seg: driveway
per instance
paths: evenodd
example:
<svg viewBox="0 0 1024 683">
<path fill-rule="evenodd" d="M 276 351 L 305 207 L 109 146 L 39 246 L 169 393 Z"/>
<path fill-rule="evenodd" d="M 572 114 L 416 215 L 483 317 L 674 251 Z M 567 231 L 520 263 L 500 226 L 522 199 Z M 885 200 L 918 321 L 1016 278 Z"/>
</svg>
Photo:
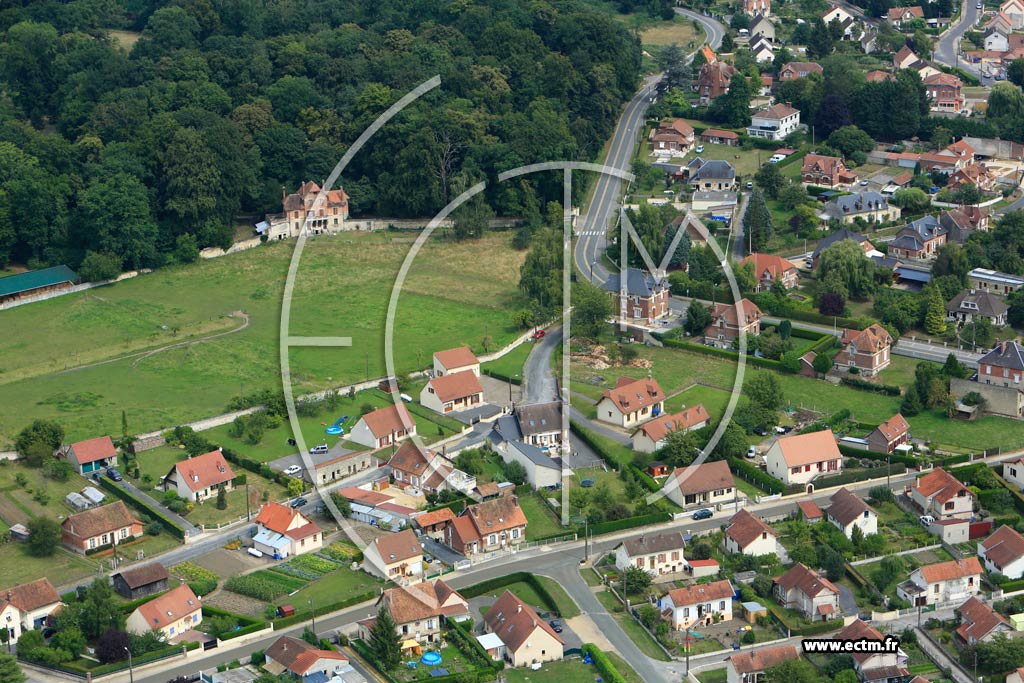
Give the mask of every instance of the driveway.
<svg viewBox="0 0 1024 683">
<path fill-rule="evenodd" d="M 158 510 L 169 519 L 183 528 L 187 536 L 193 536 L 202 533 L 200 529 L 181 516 L 171 511 L 159 502 L 148 493 L 140 489 L 133 484 L 126 477 L 120 482 L 115 482 L 115 485 L 119 486 Z M 89 479 L 90 484 L 95 484 L 94 480 Z"/>
<path fill-rule="evenodd" d="M 283 471 L 292 466 L 297 465 L 303 468 L 304 476 L 306 468 L 302 454 L 295 453 L 290 455 L 279 458 L 268 463 L 272 470 Z M 309 454 L 308 456 L 315 465 L 356 451 L 335 444 L 331 446 L 326 454 Z M 311 481 L 311 477 L 306 477 L 306 481 Z"/>
<path fill-rule="evenodd" d="M 425 551 L 448 566 L 454 566 L 456 562 L 466 559 L 464 555 L 458 553 L 449 547 L 428 536 L 420 536 L 421 544 Z"/>
<path fill-rule="evenodd" d="M 558 399 L 558 389 L 550 366 L 552 355 L 562 340 L 562 329 L 558 327 L 553 327 L 540 342 L 535 344 L 524 365 L 523 372 L 524 381 L 523 392 L 523 402 L 528 404 L 553 401 Z"/>
<path fill-rule="evenodd" d="M 851 616 L 859 614 L 859 608 L 857 604 L 852 590 L 848 587 L 841 584 L 836 584 L 839 591 L 839 600 L 841 611 L 844 616 Z"/>
</svg>

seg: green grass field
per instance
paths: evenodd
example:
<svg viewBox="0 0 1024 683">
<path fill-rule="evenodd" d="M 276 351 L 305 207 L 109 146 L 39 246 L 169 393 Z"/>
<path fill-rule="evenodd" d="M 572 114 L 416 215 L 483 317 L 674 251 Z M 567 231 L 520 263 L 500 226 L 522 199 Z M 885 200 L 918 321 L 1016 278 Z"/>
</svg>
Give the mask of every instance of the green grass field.
<svg viewBox="0 0 1024 683">
<path fill-rule="evenodd" d="M 700 683 L 725 683 L 727 679 L 727 668 L 718 668 L 716 669 L 710 669 L 697 674 L 696 676 Z"/>
<path fill-rule="evenodd" d="M 506 377 L 522 377 L 522 370 L 527 358 L 535 345 L 531 342 L 526 342 L 518 346 L 505 355 L 498 359 L 482 364 L 481 368 L 485 371 L 489 370 Z"/>
<path fill-rule="evenodd" d="M 592 665 L 583 665 L 581 658 L 561 661 L 544 663 L 539 670 L 532 670 L 528 668 L 515 668 L 507 667 L 503 671 L 504 678 L 509 683 L 593 683 L 597 678 L 597 673 Z M 628 683 L 639 683 L 641 679 L 629 666 L 623 659 L 614 653 L 606 653 L 615 664 Z"/>
<path fill-rule="evenodd" d="M 124 282 L 0 312 L 0 423 L 0 447 L 10 442 L 17 431 L 34 418 L 59 419 L 71 440 L 119 431 L 121 409 L 127 412 L 130 432 L 139 433 L 223 412 L 232 397 L 281 386 L 279 363 L 280 312 L 284 282 L 293 244 L 279 243 L 191 265 L 168 268 Z M 410 246 L 409 238 L 384 232 L 315 238 L 307 244 L 297 275 L 289 331 L 293 335 L 350 336 L 352 348 L 300 348 L 290 351 L 292 385 L 298 393 L 384 376 L 384 323 L 393 281 Z M 481 352 L 485 336 L 495 349 L 516 337 L 509 312 L 519 305 L 518 270 L 526 253 L 511 250 L 509 233 L 499 233 L 460 243 L 432 239 L 420 252 L 405 281 L 398 304 L 395 331 L 395 361 L 399 374 L 429 365 L 432 352 L 464 343 Z M 249 315 L 249 326 L 222 338 L 145 357 L 117 358 L 240 328 L 244 323 L 235 310 Z"/>
<path fill-rule="evenodd" d="M 561 525 L 555 514 L 545 502 L 540 498 L 539 494 L 521 495 L 518 500 L 528 521 L 526 536 L 527 540 L 546 537 L 563 533 L 569 533 Z M 559 499 L 560 499 L 560 492 L 544 492 Z"/>
<path fill-rule="evenodd" d="M 651 635 L 635 620 L 626 614 L 621 603 L 619 603 L 611 592 L 606 590 L 595 593 L 598 599 L 613 618 L 617 621 L 624 631 L 644 654 L 659 661 L 669 661 L 668 657 Z"/>
<path fill-rule="evenodd" d="M 292 596 L 284 596 L 278 600 L 277 604 L 291 604 L 305 608 L 311 598 L 314 605 L 326 605 L 337 602 L 346 596 L 358 594 L 383 586 L 384 582 L 360 570 L 353 571 L 347 567 L 341 567 L 309 583 Z"/>
</svg>

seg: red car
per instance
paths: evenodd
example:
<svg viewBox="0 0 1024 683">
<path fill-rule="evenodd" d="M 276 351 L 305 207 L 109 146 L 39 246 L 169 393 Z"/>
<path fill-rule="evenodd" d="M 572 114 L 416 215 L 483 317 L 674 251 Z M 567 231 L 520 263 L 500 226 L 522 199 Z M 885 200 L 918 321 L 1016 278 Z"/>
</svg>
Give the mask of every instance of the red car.
<svg viewBox="0 0 1024 683">
<path fill-rule="evenodd" d="M 544 338 L 546 333 L 545 330 L 541 329 L 537 329 L 534 333 L 533 335 L 533 339 L 538 339 L 536 340 L 542 339 Z"/>
</svg>

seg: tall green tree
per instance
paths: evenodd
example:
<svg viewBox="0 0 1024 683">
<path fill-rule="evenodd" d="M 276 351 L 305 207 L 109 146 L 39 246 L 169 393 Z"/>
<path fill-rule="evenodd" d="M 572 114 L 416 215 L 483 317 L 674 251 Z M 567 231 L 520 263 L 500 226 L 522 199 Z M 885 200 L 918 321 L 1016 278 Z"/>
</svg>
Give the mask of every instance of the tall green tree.
<svg viewBox="0 0 1024 683">
<path fill-rule="evenodd" d="M 708 111 L 709 118 L 730 127 L 744 127 L 749 125 L 751 119 L 750 110 L 750 102 L 754 94 L 753 90 L 745 75 L 741 72 L 737 72 L 729 81 L 729 90 L 715 99 L 711 104 Z"/>
<path fill-rule="evenodd" d="M 826 26 L 823 20 L 819 17 L 812 25 L 811 32 L 807 45 L 807 53 L 810 58 L 822 58 L 832 53 L 833 45 L 833 38 L 828 26 Z"/>
<path fill-rule="evenodd" d="M 5 653 L 0 655 L 0 683 L 26 683 L 27 678 L 13 655 Z"/>
<path fill-rule="evenodd" d="M 185 227 L 197 226 L 215 217 L 217 205 L 217 188 L 221 181 L 221 174 L 214 162 L 212 153 L 200 134 L 194 129 L 182 128 L 175 132 L 162 157 L 162 174 L 164 181 L 163 206 Z"/>
<path fill-rule="evenodd" d="M 572 288 L 573 309 L 572 314 L 573 333 L 588 338 L 597 339 L 607 327 L 608 321 L 618 313 L 614 301 L 616 297 L 603 289 L 585 280 L 578 280 Z"/>
<path fill-rule="evenodd" d="M 688 307 L 684 328 L 686 332 L 693 336 L 703 335 L 704 331 L 712 323 L 712 315 L 709 307 L 694 299 Z"/>
<path fill-rule="evenodd" d="M 93 240 L 91 247 L 98 252 L 119 255 L 127 267 L 135 269 L 152 264 L 156 253 L 157 226 L 150 207 L 146 187 L 135 177 L 123 173 L 110 177 L 96 180 L 80 195 L 79 202 L 80 219 L 89 225 Z"/>
<path fill-rule="evenodd" d="M 26 525 L 29 531 L 29 537 L 26 543 L 28 553 L 36 557 L 45 557 L 52 556 L 61 545 L 62 535 L 61 525 L 55 520 L 41 515 L 30 518 Z"/>
<path fill-rule="evenodd" d="M 940 335 L 945 333 L 947 325 L 945 319 L 945 303 L 942 298 L 941 293 L 937 287 L 931 286 L 925 294 L 926 298 L 926 309 L 924 323 L 925 331 L 929 334 L 936 335 Z"/>
<path fill-rule="evenodd" d="M 783 407 L 785 399 L 779 380 L 775 374 L 765 371 L 758 371 L 748 375 L 743 387 L 743 393 L 754 403 L 768 410 L 775 411 Z"/>
<path fill-rule="evenodd" d="M 786 179 L 782 174 L 777 165 L 773 163 L 766 163 L 754 174 L 754 181 L 761 189 L 768 198 L 774 199 L 778 198 L 780 192 L 786 184 Z"/>
<path fill-rule="evenodd" d="M 743 225 L 747 245 L 752 252 L 760 252 L 766 247 L 774 232 L 771 214 L 767 207 L 764 197 L 760 190 L 755 189 L 750 193 L 748 204 L 743 216 Z"/>
<path fill-rule="evenodd" d="M 676 43 L 671 43 L 670 45 L 663 47 L 656 59 L 659 70 L 663 72 L 663 77 L 670 87 L 683 87 L 689 84 L 690 78 L 690 73 L 686 63 L 686 52 Z"/>
<path fill-rule="evenodd" d="M 382 668 L 386 670 L 395 669 L 401 661 L 401 642 L 397 630 L 397 626 L 388 608 L 382 605 L 378 612 L 376 621 L 370 631 L 368 644 L 371 651 Z"/>
</svg>

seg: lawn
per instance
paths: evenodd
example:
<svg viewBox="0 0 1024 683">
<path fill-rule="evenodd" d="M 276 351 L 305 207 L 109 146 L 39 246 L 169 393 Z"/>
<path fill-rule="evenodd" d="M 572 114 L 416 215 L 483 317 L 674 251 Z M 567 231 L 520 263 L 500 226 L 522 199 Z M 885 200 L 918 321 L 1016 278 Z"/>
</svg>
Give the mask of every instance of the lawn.
<svg viewBox="0 0 1024 683">
<path fill-rule="evenodd" d="M 581 659 L 570 659 L 561 661 L 544 663 L 539 670 L 506 667 L 503 671 L 504 679 L 509 683 L 592 683 L 599 678 L 596 669 L 591 665 L 584 665 Z M 639 683 L 641 679 L 628 665 L 628 664 L 614 653 L 606 653 L 615 664 L 628 683 Z"/>
<path fill-rule="evenodd" d="M 385 584 L 384 582 L 360 570 L 352 570 L 347 567 L 341 567 L 309 583 L 293 595 L 279 598 L 277 604 L 293 604 L 298 609 L 304 609 L 312 599 L 313 606 L 331 604 L 350 596 L 377 589 Z"/>
<path fill-rule="evenodd" d="M 635 620 L 626 614 L 622 605 L 609 590 L 604 590 L 596 593 L 597 598 L 607 610 L 610 615 L 617 621 L 623 630 L 633 641 L 642 652 L 649 657 L 661 661 L 669 661 L 669 658 L 650 634 Z"/>
<path fill-rule="evenodd" d="M 704 144 L 704 151 L 698 154 L 694 151 L 689 154 L 682 163 L 687 163 L 698 156 L 704 160 L 726 160 L 736 168 L 737 179 L 752 176 L 760 167 L 761 163 L 766 162 L 771 155 L 769 151 L 759 150 L 742 150 L 734 146 L 711 144 Z"/>
<path fill-rule="evenodd" d="M 534 347 L 534 343 L 526 342 L 513 349 L 500 358 L 480 365 L 483 372 L 492 371 L 504 377 L 521 377 L 523 368 L 527 358 Z"/>
<path fill-rule="evenodd" d="M 223 257 L 164 269 L 120 283 L 0 312 L 4 334 L 0 339 L 0 446 L 34 418 L 58 419 L 72 440 L 119 431 L 121 410 L 126 410 L 130 432 L 139 433 L 224 412 L 229 401 L 241 394 L 280 387 L 279 340 L 283 285 L 292 253 L 292 243 L 277 243 Z M 395 277 L 410 246 L 410 238 L 379 231 L 317 238 L 308 241 L 295 284 L 289 332 L 294 335 L 343 335 L 352 337 L 352 348 L 300 347 L 291 351 L 291 379 L 298 393 L 384 376 L 384 319 Z M 526 253 L 511 249 L 509 233 L 497 233 L 457 243 L 437 238 L 425 244 L 405 280 L 397 308 L 395 358 L 397 374 L 428 366 L 433 351 L 466 343 L 480 352 L 487 336 L 492 348 L 509 343 L 519 332 L 512 327 L 509 312 L 520 305 L 519 269 Z M 200 344 L 171 349 L 146 357 L 122 357 L 233 330 L 238 332 Z"/>
<path fill-rule="evenodd" d="M 579 616 L 580 612 L 577 605 L 559 584 L 552 579 L 542 576 L 534 577 L 545 587 L 553 600 L 559 617 L 569 619 Z M 532 585 L 523 581 L 518 581 L 502 587 L 492 595 L 495 600 L 507 590 L 512 592 L 524 602 L 535 607 L 541 612 L 549 611 L 546 601 L 542 599 Z"/>
<path fill-rule="evenodd" d="M 28 555 L 23 544 L 13 542 L 0 545 L 0 564 L 3 568 L 2 589 L 31 581 L 43 576 L 51 577 L 56 585 L 69 584 L 86 580 L 96 575 L 101 562 L 61 549 L 55 555 L 48 557 L 35 557 Z"/>
<path fill-rule="evenodd" d="M 562 527 L 558 518 L 545 501 L 540 498 L 540 494 L 531 494 L 519 496 L 519 502 L 528 522 L 526 533 L 527 540 L 553 536 L 564 533 L 570 533 Z M 559 499 L 561 492 L 544 492 L 545 495 L 549 495 Z"/>
<path fill-rule="evenodd" d="M 702 683 L 726 683 L 727 677 L 727 668 L 718 668 L 716 669 L 712 669 L 696 674 L 697 679 Z"/>
<path fill-rule="evenodd" d="M 731 396 L 731 392 L 719 388 L 700 385 L 696 385 L 670 397 L 666 401 L 666 411 L 670 413 L 678 412 L 685 406 L 691 407 L 700 404 L 704 406 L 713 420 L 717 422 L 724 414 L 729 400 Z M 742 395 L 736 407 L 743 405 L 746 399 Z"/>
</svg>

